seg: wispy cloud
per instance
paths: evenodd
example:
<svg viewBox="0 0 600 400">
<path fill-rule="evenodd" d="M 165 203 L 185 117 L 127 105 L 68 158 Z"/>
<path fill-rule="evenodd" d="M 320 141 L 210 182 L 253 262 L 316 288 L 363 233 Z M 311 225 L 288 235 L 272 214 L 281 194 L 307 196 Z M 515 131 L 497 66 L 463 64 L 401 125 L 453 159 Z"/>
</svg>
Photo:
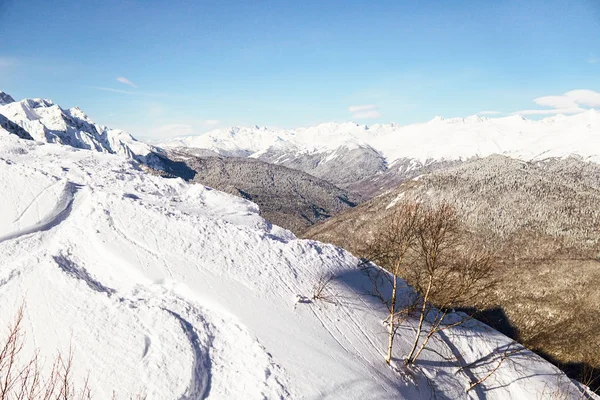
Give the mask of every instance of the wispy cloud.
<svg viewBox="0 0 600 400">
<path fill-rule="evenodd" d="M 133 83 L 133 82 L 128 79 L 124 77 L 117 77 L 116 80 L 117 81 L 119 82 L 127 85 L 134 88 L 137 88 L 137 85 Z"/>
<path fill-rule="evenodd" d="M 116 89 L 99 86 L 86 86 L 87 88 L 97 90 L 101 90 L 105 92 L 109 92 L 125 94 L 139 94 L 137 93 L 131 92 L 127 90 Z"/>
<path fill-rule="evenodd" d="M 139 94 L 129 91 L 123 90 L 105 87 L 91 86 L 87 86 L 88 88 L 96 90 L 111 92 L 125 94 L 132 95 Z"/>
<path fill-rule="evenodd" d="M 369 104 L 365 105 L 352 105 L 348 107 L 348 111 L 350 111 L 352 113 L 360 112 L 370 110 L 376 109 L 379 107 L 376 105 L 372 104 Z"/>
<path fill-rule="evenodd" d="M 563 108 L 540 110 L 542 109 L 521 110 L 511 114 L 515 115 L 553 115 L 560 114 L 569 115 L 578 114 L 586 111 L 586 109 L 577 107 L 573 108 Z"/>
<path fill-rule="evenodd" d="M 353 119 L 374 119 L 382 117 L 382 113 L 378 110 L 379 106 L 374 104 L 367 104 L 365 105 L 352 105 L 348 107 L 348 112 L 349 110 L 352 114 Z"/>
<path fill-rule="evenodd" d="M 484 110 L 486 111 L 481 111 L 476 114 L 478 115 L 498 115 L 503 114 L 502 112 L 498 111 Z"/>
<path fill-rule="evenodd" d="M 126 90 L 113 88 L 109 87 L 95 86 L 84 86 L 85 88 L 102 91 L 134 96 L 147 97 L 153 98 L 158 97 L 163 98 L 167 97 L 172 94 L 161 93 L 157 93 L 137 91 Z M 153 109 L 158 112 L 158 108 L 161 105 L 155 105 L 157 108 Z M 148 110 L 152 110 L 151 106 Z"/>
<path fill-rule="evenodd" d="M 353 118 L 356 119 L 373 119 L 380 118 L 383 114 L 380 112 L 376 110 L 370 110 L 368 111 L 360 112 L 353 114 Z"/>
<path fill-rule="evenodd" d="M 219 125 L 221 121 L 213 119 L 208 119 L 210 120 L 205 120 L 204 123 L 205 125 L 212 126 Z"/>
<path fill-rule="evenodd" d="M 152 128 L 149 132 L 150 135 L 157 138 L 167 138 L 179 136 L 183 136 L 194 135 L 195 131 L 192 125 L 188 124 L 179 124 L 176 123 L 172 124 L 167 124 Z"/>
<path fill-rule="evenodd" d="M 600 57 L 594 54 L 590 54 L 590 55 L 587 60 L 589 64 L 598 64 L 600 61 Z"/>
<path fill-rule="evenodd" d="M 554 96 L 545 96 L 534 99 L 533 101 L 537 104 L 544 107 L 548 107 L 557 109 L 564 108 L 569 108 L 578 107 L 577 103 L 571 98 L 565 94 L 566 95 Z"/>
<path fill-rule="evenodd" d="M 600 107 L 600 93 L 587 89 L 571 90 L 561 95 L 552 95 L 539 97 L 533 100 L 537 105 L 548 108 L 544 109 L 531 109 L 518 111 L 511 114 L 532 115 L 543 115 L 566 114 L 577 114 L 587 111 L 587 107 Z"/>
</svg>

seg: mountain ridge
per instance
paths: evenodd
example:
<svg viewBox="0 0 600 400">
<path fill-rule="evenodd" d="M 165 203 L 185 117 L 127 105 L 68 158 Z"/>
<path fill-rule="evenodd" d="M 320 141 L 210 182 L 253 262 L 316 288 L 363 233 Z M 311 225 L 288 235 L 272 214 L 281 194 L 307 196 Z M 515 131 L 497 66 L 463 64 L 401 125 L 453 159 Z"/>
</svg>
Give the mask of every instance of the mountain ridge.
<svg viewBox="0 0 600 400">
<path fill-rule="evenodd" d="M 224 156 L 250 157 L 304 171 L 368 198 L 393 187 L 400 182 L 436 168 L 494 154 L 499 154 L 526 161 L 555 157 L 563 158 L 576 155 L 595 162 L 600 162 L 600 136 L 596 134 L 600 129 L 600 112 L 592 109 L 582 113 L 570 116 L 559 115 L 535 121 L 517 115 L 495 118 L 476 116 L 446 119 L 437 117 L 425 123 L 402 126 L 398 124 L 377 124 L 370 126 L 353 123 L 325 123 L 313 127 L 293 129 L 272 129 L 264 127 L 237 127 L 213 130 L 203 135 L 181 137 L 159 144 L 166 148 L 173 146 L 206 149 Z"/>
<path fill-rule="evenodd" d="M 50 99 L 36 98 L 27 98 L 16 102 L 12 97 L 3 92 L 5 99 L 13 100 L 0 105 L 0 126 L 5 130 L 22 138 L 48 143 L 57 143 L 76 148 L 91 150 L 103 153 L 118 154 L 132 160 L 137 161 L 152 168 L 176 175 L 185 179 L 193 178 L 193 172 L 168 159 L 162 149 L 137 140 L 131 135 L 123 130 L 110 128 L 94 122 L 77 106 L 68 109 L 64 109 Z"/>
<path fill-rule="evenodd" d="M 243 151 L 260 157 L 260 153 L 274 147 L 285 146 L 300 153 L 332 151 L 342 146 L 352 147 L 361 146 L 369 146 L 381 152 L 390 163 L 401 157 L 408 157 L 425 161 L 429 159 L 444 160 L 486 156 L 494 153 L 512 155 L 517 158 L 531 158 L 539 154 L 539 148 L 529 148 L 546 136 L 556 140 L 567 130 L 575 128 L 581 130 L 580 135 L 590 134 L 589 130 L 600 126 L 600 112 L 591 109 L 581 113 L 569 116 L 558 115 L 537 120 L 531 120 L 519 115 L 492 118 L 475 115 L 463 118 L 450 118 L 436 117 L 425 123 L 402 125 L 396 123 L 384 124 L 364 125 L 351 122 L 337 123 L 331 122 L 305 128 L 277 129 L 257 126 L 251 127 L 237 126 L 213 130 L 200 135 L 183 136 L 164 141 L 159 144 L 166 147 L 177 146 L 209 149 L 227 155 L 227 151 Z M 433 133 L 444 138 L 445 144 L 454 143 L 446 152 L 437 149 L 428 153 L 422 149 L 423 145 L 422 141 L 429 141 Z M 584 156 L 598 156 L 600 152 L 599 142 L 595 139 L 593 152 L 583 147 L 570 147 L 557 156 L 566 156 L 576 154 Z M 479 147 L 465 145 L 474 138 L 482 142 Z M 551 150 L 560 153 L 555 143 L 548 141 L 546 145 L 554 145 Z M 434 148 L 439 145 L 433 141 L 429 145 Z M 448 134 L 455 135 L 454 140 L 449 140 Z M 422 134 L 427 136 L 419 141 Z M 497 142 L 490 144 L 485 141 Z M 465 147 L 457 149 L 451 147 Z M 403 151 L 400 146 L 406 147 Z"/>
</svg>

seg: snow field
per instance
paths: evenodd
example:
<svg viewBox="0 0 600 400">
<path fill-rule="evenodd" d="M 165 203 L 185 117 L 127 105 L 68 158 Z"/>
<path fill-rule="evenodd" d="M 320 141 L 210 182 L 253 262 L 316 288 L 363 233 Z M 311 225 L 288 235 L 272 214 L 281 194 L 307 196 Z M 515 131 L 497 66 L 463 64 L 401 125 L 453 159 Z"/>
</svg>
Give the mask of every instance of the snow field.
<svg viewBox="0 0 600 400">
<path fill-rule="evenodd" d="M 556 387 L 560 371 L 533 354 L 502 365 L 492 379 L 477 390 L 465 393 L 469 378 L 441 356 L 455 354 L 467 364 L 511 343 L 508 338 L 478 323 L 447 331 L 447 337 L 434 340 L 415 369 L 395 371 L 382 361 L 386 340 L 385 307 L 367 294 L 371 283 L 357 267 L 358 260 L 348 253 L 331 245 L 300 239 L 258 217 L 256 204 L 205 187 L 145 174 L 134 162 L 114 155 L 20 140 L 13 136 L 0 134 L 0 220 L 2 224 L 0 247 L 0 319 L 10 321 L 21 301 L 26 302 L 24 327 L 28 335 L 27 353 L 38 347 L 47 361 L 59 350 L 65 353 L 73 347 L 76 383 L 89 375 L 94 398 L 109 398 L 114 390 L 121 397 L 143 393 L 150 399 L 285 399 L 290 398 L 429 399 L 435 392 L 438 398 L 476 398 L 483 393 L 490 399 L 529 399 L 549 387 Z M 330 291 L 337 298 L 337 305 L 323 302 L 296 303 L 297 295 L 311 298 L 314 285 L 322 273 L 335 275 Z M 410 346 L 414 325 L 407 324 L 396 339 L 395 355 L 399 360 Z M 480 377 L 486 367 L 471 372 Z"/>
</svg>

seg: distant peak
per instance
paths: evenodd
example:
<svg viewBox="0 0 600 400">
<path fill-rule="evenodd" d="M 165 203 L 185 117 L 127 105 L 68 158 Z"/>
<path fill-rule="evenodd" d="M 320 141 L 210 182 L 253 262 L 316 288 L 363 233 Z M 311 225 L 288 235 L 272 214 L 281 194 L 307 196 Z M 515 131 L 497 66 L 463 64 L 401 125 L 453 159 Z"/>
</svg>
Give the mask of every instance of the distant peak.
<svg viewBox="0 0 600 400">
<path fill-rule="evenodd" d="M 30 98 L 22 101 L 22 103 L 26 103 L 30 108 L 38 108 L 51 107 L 55 105 L 53 101 L 48 99 L 36 98 Z"/>
<path fill-rule="evenodd" d="M 77 106 L 75 106 L 68 110 L 71 115 L 87 121 L 90 118 Z"/>
<path fill-rule="evenodd" d="M 326 122 L 318 124 L 313 128 L 322 129 L 326 129 L 332 131 L 342 130 L 347 129 L 353 130 L 356 128 L 368 129 L 366 126 L 353 121 L 349 122 L 335 122 Z"/>
<path fill-rule="evenodd" d="M 467 117 L 464 119 L 466 122 L 480 122 L 489 120 L 489 118 L 484 116 L 476 115 L 472 115 Z"/>
<path fill-rule="evenodd" d="M 511 116 L 512 119 L 516 119 L 526 121 L 528 121 L 528 119 L 524 116 L 521 114 L 516 113 Z"/>
<path fill-rule="evenodd" d="M 4 105 L 15 102 L 14 98 L 8 94 L 2 91 L 0 91 L 0 105 Z"/>
</svg>

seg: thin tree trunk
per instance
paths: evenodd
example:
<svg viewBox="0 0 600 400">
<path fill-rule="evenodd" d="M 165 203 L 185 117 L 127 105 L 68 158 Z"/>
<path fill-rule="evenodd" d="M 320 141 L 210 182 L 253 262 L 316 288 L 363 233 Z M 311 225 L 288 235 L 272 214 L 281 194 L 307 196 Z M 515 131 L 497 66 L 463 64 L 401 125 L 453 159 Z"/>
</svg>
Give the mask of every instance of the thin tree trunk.
<svg viewBox="0 0 600 400">
<path fill-rule="evenodd" d="M 386 363 L 390 364 L 392 356 L 393 342 L 394 341 L 395 325 L 394 321 L 396 300 L 397 288 L 397 277 L 394 273 L 393 278 L 393 286 L 391 303 L 390 312 L 389 331 L 388 342 L 388 350 L 386 359 Z"/>
<path fill-rule="evenodd" d="M 419 349 L 413 357 L 413 359 L 409 362 L 413 363 L 416 361 L 423 350 L 426 346 L 431 337 L 437 332 L 440 325 L 445 317 L 447 313 L 445 310 L 439 320 L 436 319 L 435 323 L 431 326 L 430 330 L 427 335 L 425 339 L 421 345 Z M 438 314 L 439 316 L 439 312 L 438 310 Z"/>
<path fill-rule="evenodd" d="M 415 335 L 415 339 L 412 347 L 406 359 L 406 364 L 411 364 L 412 362 L 411 360 L 416 349 L 419 341 L 422 330 L 422 327 L 424 322 L 427 305 L 428 298 L 432 285 L 432 276 L 430 276 L 426 292 L 423 301 L 423 305 L 421 310 L 417 332 Z"/>
</svg>

